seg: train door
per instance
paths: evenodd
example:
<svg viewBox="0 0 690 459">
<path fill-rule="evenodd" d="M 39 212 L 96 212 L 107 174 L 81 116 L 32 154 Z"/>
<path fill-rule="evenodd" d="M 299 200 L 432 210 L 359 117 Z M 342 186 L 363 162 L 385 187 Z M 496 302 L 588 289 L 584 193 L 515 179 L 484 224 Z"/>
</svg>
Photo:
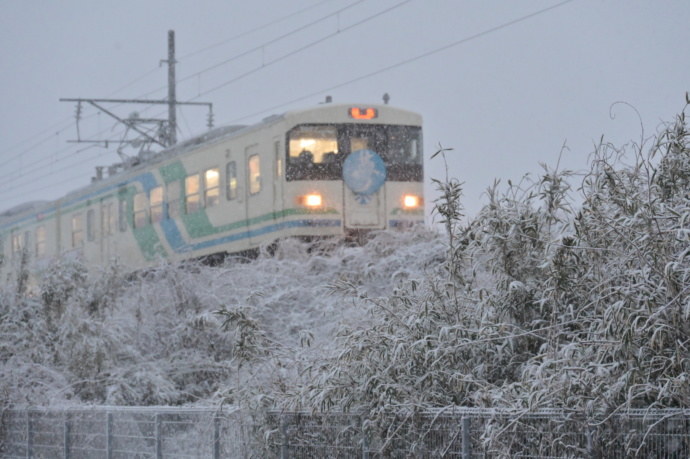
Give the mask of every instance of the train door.
<svg viewBox="0 0 690 459">
<path fill-rule="evenodd" d="M 109 262 L 115 254 L 112 248 L 113 241 L 113 237 L 115 230 L 115 206 L 112 199 L 104 198 L 100 200 L 101 217 L 100 228 L 101 226 L 100 249 L 101 261 L 103 265 Z"/>
<path fill-rule="evenodd" d="M 277 136 L 273 142 L 274 163 L 273 172 L 273 203 L 274 219 L 282 219 L 282 212 L 284 207 L 283 196 L 283 152 L 281 149 L 281 141 Z"/>
<path fill-rule="evenodd" d="M 270 237 L 268 229 L 259 227 L 259 225 L 266 225 L 268 220 L 272 220 L 270 217 L 273 211 L 273 193 L 271 189 L 272 182 L 270 178 L 272 174 L 268 164 L 263 164 L 261 155 L 259 153 L 259 145 L 255 144 L 246 148 L 245 153 L 246 175 L 246 193 L 245 197 L 247 221 L 248 225 L 250 245 L 255 248 L 263 241 Z M 264 175 L 268 177 L 268 181 L 264 179 Z"/>
<path fill-rule="evenodd" d="M 366 127 L 352 126 L 344 132 L 344 136 L 339 140 L 344 149 L 345 159 L 343 163 L 344 225 L 346 229 L 384 229 L 386 222 L 385 216 L 386 196 L 384 184 L 386 172 L 384 163 L 380 155 L 385 145 L 385 137 L 383 132 L 372 127 Z"/>
</svg>

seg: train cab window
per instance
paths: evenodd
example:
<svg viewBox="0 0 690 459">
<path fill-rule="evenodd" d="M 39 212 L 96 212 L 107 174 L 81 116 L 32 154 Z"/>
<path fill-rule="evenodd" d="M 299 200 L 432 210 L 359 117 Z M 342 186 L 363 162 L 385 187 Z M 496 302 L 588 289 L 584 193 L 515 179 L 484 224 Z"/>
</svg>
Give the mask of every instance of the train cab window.
<svg viewBox="0 0 690 459">
<path fill-rule="evenodd" d="M 167 213 L 167 218 L 172 219 L 179 217 L 180 213 L 180 197 L 181 193 L 179 180 L 175 180 L 167 184 L 167 200 L 168 204 Z"/>
<path fill-rule="evenodd" d="M 72 247 L 75 248 L 82 246 L 84 237 L 83 230 L 83 223 L 81 214 L 77 214 L 72 217 Z"/>
<path fill-rule="evenodd" d="M 393 126 L 388 129 L 388 147 L 385 152 L 384 155 L 390 164 L 422 164 L 421 129 L 402 126 Z"/>
<path fill-rule="evenodd" d="M 36 257 L 39 258 L 46 256 L 46 230 L 45 226 L 41 225 L 41 226 L 37 227 L 35 234 L 35 247 Z"/>
<path fill-rule="evenodd" d="M 146 226 L 148 223 L 147 196 L 146 193 L 139 193 L 134 196 L 133 204 L 134 218 L 134 228 L 140 228 Z"/>
<path fill-rule="evenodd" d="M 163 190 L 162 185 L 151 189 L 149 193 L 150 203 L 150 219 L 151 223 L 158 223 L 162 221 L 163 217 Z"/>
<path fill-rule="evenodd" d="M 187 214 L 194 213 L 200 209 L 199 178 L 199 174 L 194 174 L 186 177 L 185 182 L 185 210 Z"/>
<path fill-rule="evenodd" d="M 343 148 L 347 154 L 362 149 L 372 150 L 380 156 L 386 167 L 386 180 L 407 182 L 423 180 L 421 128 L 414 126 L 383 126 L 373 125 L 363 126 L 358 125 L 345 127 L 342 132 Z"/>
<path fill-rule="evenodd" d="M 261 188 L 260 158 L 258 154 L 253 154 L 248 159 L 249 183 L 249 190 L 250 194 L 256 194 L 260 192 Z"/>
<path fill-rule="evenodd" d="M 204 199 L 206 207 L 211 207 L 220 203 L 220 176 L 218 167 L 204 171 Z"/>
<path fill-rule="evenodd" d="M 128 210 L 127 201 L 122 199 L 119 203 L 119 228 L 120 232 L 125 232 L 128 227 L 128 218 L 127 214 Z"/>
<path fill-rule="evenodd" d="M 288 145 L 286 175 L 286 180 L 331 180 L 338 179 L 341 175 L 341 153 L 338 147 L 338 134 L 336 126 L 320 125 L 303 125 L 293 128 L 288 134 Z"/>
<path fill-rule="evenodd" d="M 86 229 L 87 236 L 87 240 L 91 242 L 95 240 L 96 231 L 95 222 L 95 210 L 90 208 L 87 212 L 86 224 L 87 230 Z"/>
<path fill-rule="evenodd" d="M 238 187 L 237 178 L 237 172 L 236 163 L 233 161 L 226 164 L 226 196 L 228 200 L 233 200 L 237 198 L 237 185 Z"/>
</svg>

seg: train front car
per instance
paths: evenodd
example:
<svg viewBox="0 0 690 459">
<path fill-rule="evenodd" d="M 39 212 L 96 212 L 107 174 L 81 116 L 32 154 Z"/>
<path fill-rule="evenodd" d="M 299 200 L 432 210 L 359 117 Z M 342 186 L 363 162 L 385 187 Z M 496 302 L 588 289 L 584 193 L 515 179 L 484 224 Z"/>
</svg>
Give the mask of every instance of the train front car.
<svg viewBox="0 0 690 459">
<path fill-rule="evenodd" d="M 285 175 L 283 195 L 285 208 L 290 207 L 290 202 L 321 216 L 313 221 L 323 226 L 336 225 L 347 235 L 360 235 L 372 230 L 406 227 L 424 222 L 423 179 L 422 120 L 419 114 L 386 106 L 325 105 L 317 108 L 286 114 L 285 120 L 288 130 L 286 134 Z"/>
</svg>

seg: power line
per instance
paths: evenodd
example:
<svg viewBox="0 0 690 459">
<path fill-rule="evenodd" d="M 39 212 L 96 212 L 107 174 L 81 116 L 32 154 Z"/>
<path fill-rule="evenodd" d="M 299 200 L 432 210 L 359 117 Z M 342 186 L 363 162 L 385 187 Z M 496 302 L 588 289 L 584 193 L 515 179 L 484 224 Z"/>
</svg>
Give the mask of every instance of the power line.
<svg viewBox="0 0 690 459">
<path fill-rule="evenodd" d="M 330 17 L 336 16 L 345 11 L 367 0 L 359 0 L 334 12 L 319 18 L 311 22 L 264 43 L 246 52 L 242 53 L 213 66 L 188 76 L 177 82 L 183 82 L 189 79 L 207 72 L 230 62 L 250 53 L 285 39 L 287 37 L 321 22 Z M 258 71 L 267 66 L 272 65 L 326 40 L 340 33 L 354 28 L 405 4 L 412 0 L 405 0 L 405 1 L 362 20 L 336 32 L 313 42 L 288 54 L 282 56 L 261 67 L 245 73 L 234 79 L 205 93 L 211 92 Z M 139 110 L 143 113 L 154 107 L 152 105 Z M 130 85 L 151 73 L 151 71 L 127 85 Z M 159 88 L 148 92 L 150 94 L 165 88 L 160 86 Z M 200 93 L 198 96 L 189 100 L 194 100 L 204 95 Z M 287 17 L 293 16 L 298 13 L 293 13 Z M 120 106 L 123 104 L 117 104 L 115 108 Z M 261 26 L 255 30 L 265 27 Z M 87 119 L 95 115 L 90 115 Z M 320 4 L 330 0 L 318 3 Z"/>
<path fill-rule="evenodd" d="M 277 58 L 270 62 L 242 74 L 215 87 L 200 94 L 189 100 L 194 100 L 242 79 L 267 67 L 290 57 L 340 34 L 342 32 L 348 31 L 384 14 L 388 13 L 393 10 L 398 8 L 408 3 L 413 0 L 404 0 L 404 1 L 366 18 L 347 27 L 332 33 L 305 45 L 291 52 Z M 263 47 L 258 47 L 253 50 L 261 49 Z"/>
<path fill-rule="evenodd" d="M 566 0 L 556 4 L 545 8 L 478 33 L 454 42 L 429 51 L 380 69 L 343 82 L 339 84 L 310 93 L 291 100 L 251 114 L 238 118 L 233 119 L 228 123 L 232 123 L 256 116 L 303 100 L 325 92 L 331 91 L 391 70 L 430 56 L 454 47 L 474 40 L 540 15 L 575 1 L 576 0 Z M 207 91 L 204 95 L 211 91 Z"/>
<path fill-rule="evenodd" d="M 288 15 L 257 27 L 246 32 L 241 33 L 217 43 L 187 54 L 180 57 L 180 59 L 185 59 L 187 58 L 217 47 L 259 31 L 286 20 L 328 2 L 332 1 L 334 0 L 322 0 L 322 1 L 304 8 Z"/>
<path fill-rule="evenodd" d="M 296 11 L 276 20 L 263 24 L 243 33 L 234 36 L 230 38 L 201 49 L 184 55 L 179 59 L 184 59 L 214 48 L 264 29 L 326 3 L 334 0 L 323 0 L 314 4 Z M 57 125 L 62 125 L 71 118 L 65 118 L 35 135 L 31 136 L 4 150 L 2 154 L 8 153 L 24 144 L 29 142 L 40 136 L 44 133 L 53 130 Z M 109 97 L 127 88 L 158 71 L 161 67 L 157 67 L 148 71 L 116 90 L 110 93 Z M 46 142 L 46 138 L 44 141 L 27 149 L 7 160 L 4 164 L 6 164 Z M 165 88 L 163 87 L 146 92 L 150 94 Z M 69 126 L 62 129 L 58 132 L 61 132 L 74 125 L 74 122 Z M 365 0 L 361 0 L 355 3 L 359 3 Z M 347 7 L 340 10 L 339 11 L 346 9 Z M 145 97 L 141 95 L 139 98 Z M 115 107 L 121 106 L 117 104 Z M 141 110 L 146 112 L 146 109 Z"/>
<path fill-rule="evenodd" d="M 261 44 L 250 49 L 204 69 L 186 76 L 178 80 L 178 83 L 182 83 L 223 66 L 240 58 L 261 50 L 286 38 L 297 33 L 303 32 L 305 28 L 311 27 L 331 17 L 336 16 L 345 11 L 367 0 L 359 0 L 332 13 L 328 14 Z M 302 48 L 299 51 L 319 43 L 338 34 L 367 21 L 412 0 L 405 0 L 404 2 L 385 11 L 372 16 L 360 22 L 326 36 Z M 270 64 L 266 64 L 239 77 L 239 79 L 269 65 Z M 214 89 L 198 95 L 193 100 L 216 89 Z M 153 91 L 153 92 L 165 89 L 164 85 Z M 280 60 L 293 54 L 290 54 L 279 59 Z M 234 80 L 227 83 L 228 84 L 237 80 Z"/>
<path fill-rule="evenodd" d="M 322 93 L 336 89 L 374 76 L 408 64 L 444 51 L 454 47 L 477 39 L 490 34 L 517 24 L 556 9 L 574 1 L 575 0 L 566 0 L 561 2 L 496 26 L 448 44 L 423 53 L 408 59 L 403 60 L 391 65 L 332 86 L 292 99 L 289 101 L 228 121 L 232 123 L 252 117 L 295 103 Z M 291 55 L 326 39 L 323 38 L 306 46 L 281 57 L 271 63 L 284 59 Z M 198 96 L 200 97 L 220 88 L 237 80 L 233 79 Z M 347 28 L 346 30 L 369 20 L 383 13 L 381 12 Z M 397 5 L 389 9 L 395 8 L 412 0 L 407 1 Z M 248 73 L 239 77 L 245 77 Z"/>
</svg>

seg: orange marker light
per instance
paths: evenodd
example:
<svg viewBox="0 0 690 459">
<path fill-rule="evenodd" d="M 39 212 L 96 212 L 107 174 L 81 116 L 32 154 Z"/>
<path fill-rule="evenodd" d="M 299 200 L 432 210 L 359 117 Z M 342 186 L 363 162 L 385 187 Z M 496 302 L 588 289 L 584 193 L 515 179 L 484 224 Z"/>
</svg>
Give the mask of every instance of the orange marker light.
<svg viewBox="0 0 690 459">
<path fill-rule="evenodd" d="M 377 110 L 373 108 L 356 108 L 354 107 L 349 109 L 349 117 L 356 119 L 370 119 L 377 118 L 378 114 Z"/>
</svg>

